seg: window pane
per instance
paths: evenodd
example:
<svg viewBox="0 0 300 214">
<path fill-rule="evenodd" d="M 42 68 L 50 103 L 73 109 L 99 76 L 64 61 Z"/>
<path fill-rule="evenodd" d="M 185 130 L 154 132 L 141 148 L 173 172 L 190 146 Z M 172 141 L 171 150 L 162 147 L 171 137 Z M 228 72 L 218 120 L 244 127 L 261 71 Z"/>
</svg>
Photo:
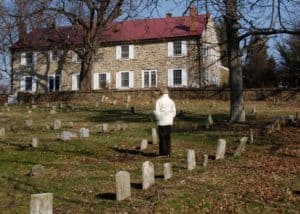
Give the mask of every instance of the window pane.
<svg viewBox="0 0 300 214">
<path fill-rule="evenodd" d="M 146 71 L 144 73 L 144 87 L 147 88 L 149 87 L 149 73 L 150 72 Z"/>
<path fill-rule="evenodd" d="M 174 85 L 181 85 L 182 83 L 182 71 L 180 70 L 173 70 Z"/>
<path fill-rule="evenodd" d="M 52 59 L 50 60 L 55 61 L 59 61 L 61 55 L 60 51 L 56 50 L 55 50 L 53 51 L 52 52 Z"/>
<path fill-rule="evenodd" d="M 51 76 L 50 75 L 48 79 L 49 81 L 49 92 L 52 92 L 54 89 L 54 78 Z"/>
<path fill-rule="evenodd" d="M 58 76 L 55 76 L 55 91 L 59 91 L 60 87 L 60 76 L 56 75 Z"/>
<path fill-rule="evenodd" d="M 33 62 L 33 53 L 32 52 L 28 52 L 27 54 L 26 52 L 26 64 L 32 64 Z"/>
<path fill-rule="evenodd" d="M 156 87 L 156 71 L 151 71 L 151 87 Z"/>
<path fill-rule="evenodd" d="M 122 46 L 121 47 L 121 57 L 127 59 L 129 58 L 129 46 L 128 45 L 124 45 Z"/>
<path fill-rule="evenodd" d="M 174 55 L 181 55 L 182 54 L 182 50 L 181 41 L 175 41 L 173 42 L 174 46 L 173 49 L 174 47 Z"/>
<path fill-rule="evenodd" d="M 124 72 L 122 73 L 121 74 L 121 87 L 129 87 L 129 72 Z"/>
<path fill-rule="evenodd" d="M 107 88 L 107 81 L 106 74 L 104 73 L 100 74 L 99 75 L 99 84 L 100 88 Z"/>
<path fill-rule="evenodd" d="M 28 91 L 32 91 L 32 77 L 26 77 L 25 80 L 25 90 Z"/>
</svg>

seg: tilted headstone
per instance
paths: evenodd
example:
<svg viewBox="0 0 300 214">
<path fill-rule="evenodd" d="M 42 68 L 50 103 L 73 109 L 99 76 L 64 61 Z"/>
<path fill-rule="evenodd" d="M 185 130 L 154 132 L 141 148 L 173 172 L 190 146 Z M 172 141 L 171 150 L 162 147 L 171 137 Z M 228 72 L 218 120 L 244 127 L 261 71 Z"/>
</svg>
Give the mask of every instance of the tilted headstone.
<svg viewBox="0 0 300 214">
<path fill-rule="evenodd" d="M 218 139 L 218 143 L 216 153 L 215 159 L 217 160 L 220 159 L 224 159 L 226 148 L 226 140 L 224 139 Z"/>
<path fill-rule="evenodd" d="M 254 141 L 254 138 L 253 129 L 249 129 L 249 142 L 251 145 Z"/>
<path fill-rule="evenodd" d="M 53 123 L 53 130 L 57 130 L 61 129 L 61 124 L 62 126 L 61 120 L 57 119 L 55 119 Z"/>
<path fill-rule="evenodd" d="M 165 180 L 166 180 L 170 179 L 173 175 L 172 164 L 170 163 L 164 163 L 163 165 L 164 179 Z"/>
<path fill-rule="evenodd" d="M 144 190 L 149 188 L 149 187 L 155 183 L 155 179 L 154 164 L 152 163 L 153 162 L 147 161 L 143 163 L 142 169 L 143 185 L 142 185 Z"/>
<path fill-rule="evenodd" d="M 245 150 L 246 144 L 248 140 L 248 137 L 244 137 L 239 140 L 239 144 L 233 156 L 235 157 L 240 156 L 243 151 Z"/>
<path fill-rule="evenodd" d="M 40 194 L 33 194 L 31 195 L 30 210 L 30 214 L 53 214 L 53 194 L 51 193 L 44 193 Z"/>
<path fill-rule="evenodd" d="M 31 144 L 33 148 L 37 148 L 38 146 L 38 138 L 34 137 L 32 139 L 32 143 Z"/>
<path fill-rule="evenodd" d="M 33 124 L 33 120 L 31 119 L 27 119 L 29 120 L 25 120 L 25 128 L 30 129 L 32 129 Z"/>
<path fill-rule="evenodd" d="M 152 134 L 152 143 L 155 145 L 159 143 L 159 137 L 158 139 L 157 129 L 156 128 L 152 128 L 151 130 Z"/>
<path fill-rule="evenodd" d="M 89 129 L 85 128 L 81 128 L 80 131 L 80 138 L 88 138 L 89 136 Z"/>
<path fill-rule="evenodd" d="M 115 175 L 116 183 L 116 197 L 117 201 L 121 201 L 131 196 L 131 188 L 130 177 L 130 173 L 126 171 L 120 171 Z"/>
<path fill-rule="evenodd" d="M 203 165 L 202 166 L 206 168 L 208 163 L 208 155 L 203 155 L 204 160 L 203 161 Z"/>
<path fill-rule="evenodd" d="M 0 128 L 0 137 L 5 137 L 6 133 L 5 132 L 5 128 L 1 127 L 3 128 Z"/>
<path fill-rule="evenodd" d="M 196 163 L 195 150 L 191 149 L 188 149 L 187 152 L 187 167 L 189 171 L 190 169 L 190 171 L 196 168 Z"/>
<path fill-rule="evenodd" d="M 148 145 L 148 140 L 147 139 L 143 139 L 140 145 L 140 151 L 145 151 L 143 150 L 147 149 Z"/>
</svg>

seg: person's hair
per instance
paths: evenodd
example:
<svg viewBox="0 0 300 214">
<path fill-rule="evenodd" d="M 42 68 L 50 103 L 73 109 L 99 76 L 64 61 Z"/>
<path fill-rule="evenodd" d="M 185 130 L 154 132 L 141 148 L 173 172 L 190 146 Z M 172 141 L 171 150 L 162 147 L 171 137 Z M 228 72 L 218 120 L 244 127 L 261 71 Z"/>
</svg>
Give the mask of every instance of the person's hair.
<svg viewBox="0 0 300 214">
<path fill-rule="evenodd" d="M 169 92 L 167 88 L 161 88 L 160 91 L 161 94 L 169 94 Z"/>
</svg>

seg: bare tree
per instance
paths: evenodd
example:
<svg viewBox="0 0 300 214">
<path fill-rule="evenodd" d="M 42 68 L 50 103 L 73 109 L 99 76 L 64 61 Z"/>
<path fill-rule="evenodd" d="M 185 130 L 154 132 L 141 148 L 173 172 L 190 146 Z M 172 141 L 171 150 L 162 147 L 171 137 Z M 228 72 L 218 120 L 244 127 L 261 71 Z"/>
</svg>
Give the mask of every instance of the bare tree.
<svg viewBox="0 0 300 214">
<path fill-rule="evenodd" d="M 226 26 L 227 42 L 228 66 L 230 70 L 230 122 L 240 122 L 245 121 L 245 113 L 243 95 L 242 55 L 243 57 L 242 44 L 246 46 L 251 35 L 261 35 L 290 34 L 300 34 L 300 29 L 294 29 L 295 24 L 299 18 L 298 12 L 300 9 L 300 1 L 296 0 L 224 0 L 190 0 L 189 5 L 195 5 L 200 8 L 204 8 L 204 12 L 209 12 L 218 17 L 223 17 Z"/>
</svg>

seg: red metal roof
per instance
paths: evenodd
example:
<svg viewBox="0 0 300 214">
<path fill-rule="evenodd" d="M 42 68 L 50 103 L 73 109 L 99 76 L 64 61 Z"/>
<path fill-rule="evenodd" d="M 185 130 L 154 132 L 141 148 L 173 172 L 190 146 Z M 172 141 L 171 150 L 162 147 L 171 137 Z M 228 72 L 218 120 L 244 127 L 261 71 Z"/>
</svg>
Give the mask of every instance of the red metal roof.
<svg viewBox="0 0 300 214">
<path fill-rule="evenodd" d="M 147 40 L 158 40 L 201 35 L 206 25 L 206 15 L 198 15 L 198 23 L 196 31 L 190 31 L 190 16 L 160 18 L 139 20 L 131 20 L 120 22 L 114 22 L 106 28 L 99 38 L 100 38 L 100 42 L 107 43 L 112 43 L 133 42 Z M 50 28 L 36 29 L 26 35 L 23 41 L 16 42 L 12 47 L 12 49 L 31 49 L 48 48 L 61 45 L 62 44 L 78 45 L 82 44 L 82 31 L 80 27 L 70 26 L 64 26 L 62 27 Z"/>
</svg>

